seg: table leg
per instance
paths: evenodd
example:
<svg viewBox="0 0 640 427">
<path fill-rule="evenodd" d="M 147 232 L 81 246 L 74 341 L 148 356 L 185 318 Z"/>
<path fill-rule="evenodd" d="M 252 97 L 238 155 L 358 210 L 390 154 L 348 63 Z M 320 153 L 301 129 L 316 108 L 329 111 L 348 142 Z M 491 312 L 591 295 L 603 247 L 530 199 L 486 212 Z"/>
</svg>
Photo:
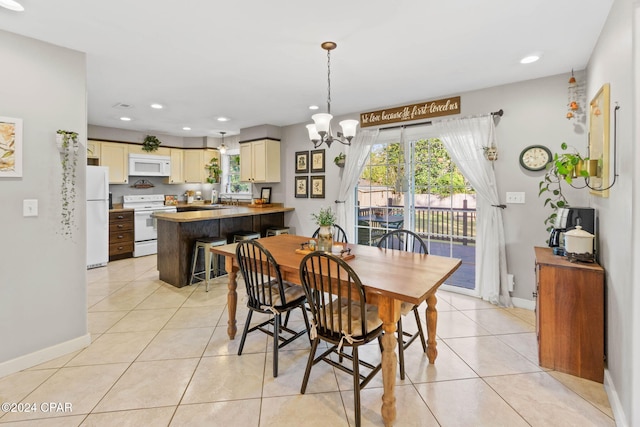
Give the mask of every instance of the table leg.
<svg viewBox="0 0 640 427">
<path fill-rule="evenodd" d="M 397 364 L 397 358 L 396 351 L 397 339 L 395 334 L 400 314 L 400 302 L 390 298 L 380 297 L 378 305 L 380 318 L 383 322 L 383 326 L 384 334 L 382 338 L 382 365 L 383 391 L 381 412 L 383 420 L 385 426 L 392 426 L 396 418 L 396 407 L 395 388 Z"/>
<path fill-rule="evenodd" d="M 434 293 L 427 298 L 426 320 L 427 330 L 427 355 L 430 363 L 433 364 L 435 361 L 438 355 L 436 338 L 437 318 L 437 311 L 436 307 L 437 299 Z"/>
<path fill-rule="evenodd" d="M 228 302 L 228 326 L 227 330 L 229 338 L 232 340 L 234 339 L 237 331 L 236 320 L 237 296 L 237 276 L 238 268 L 233 263 L 233 257 L 226 256 L 225 259 L 225 268 L 228 273 L 229 280 L 228 283 L 228 294 L 227 298 Z"/>
</svg>

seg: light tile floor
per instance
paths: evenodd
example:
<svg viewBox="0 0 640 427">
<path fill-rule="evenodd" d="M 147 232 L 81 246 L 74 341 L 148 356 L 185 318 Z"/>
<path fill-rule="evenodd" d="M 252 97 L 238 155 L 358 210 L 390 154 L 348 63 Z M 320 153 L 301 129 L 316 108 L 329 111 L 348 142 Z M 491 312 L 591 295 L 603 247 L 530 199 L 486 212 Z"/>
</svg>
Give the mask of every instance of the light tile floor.
<svg viewBox="0 0 640 427">
<path fill-rule="evenodd" d="M 324 363 L 314 366 L 306 395 L 299 392 L 309 348 L 308 340 L 300 339 L 280 352 L 278 379 L 272 378 L 270 338 L 258 332 L 249 335 L 242 357 L 236 354 L 246 310 L 239 285 L 238 336 L 234 341 L 227 340 L 226 278 L 217 278 L 207 294 L 203 284 L 177 289 L 158 280 L 155 256 L 110 262 L 107 267 L 88 271 L 88 321 L 93 343 L 85 349 L 0 379 L 0 402 L 38 403 L 38 411 L 18 413 L 0 412 L 0 426 L 27 426 L 341 426 L 354 425 L 351 378 Z M 615 426 L 613 417 L 603 385 L 538 367 L 534 312 L 521 309 L 502 309 L 471 297 L 440 291 L 438 295 L 438 360 L 430 366 L 418 342 L 406 351 L 406 380 L 396 379 L 397 426 Z M 381 380 L 380 373 L 362 392 L 362 425 L 381 426 Z M 44 402 L 71 403 L 73 412 L 44 412 L 39 405 Z M 372 358 L 380 357 L 376 343 L 362 350 Z M 413 330 L 411 316 L 405 319 L 405 328 Z"/>
</svg>

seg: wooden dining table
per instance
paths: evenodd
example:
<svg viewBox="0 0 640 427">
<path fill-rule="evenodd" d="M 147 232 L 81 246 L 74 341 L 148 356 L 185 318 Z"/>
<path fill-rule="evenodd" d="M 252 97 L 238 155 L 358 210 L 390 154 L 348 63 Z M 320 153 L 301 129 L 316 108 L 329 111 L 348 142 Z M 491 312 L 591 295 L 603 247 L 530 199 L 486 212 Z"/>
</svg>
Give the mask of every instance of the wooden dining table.
<svg viewBox="0 0 640 427">
<path fill-rule="evenodd" d="M 367 303 L 377 305 L 379 318 L 383 321 L 382 364 L 383 390 L 381 413 L 385 426 L 392 426 L 396 416 L 396 406 L 394 390 L 396 378 L 397 362 L 396 348 L 397 344 L 396 331 L 399 318 L 401 314 L 400 307 L 402 302 L 420 304 L 426 300 L 427 348 L 427 356 L 430 363 L 434 363 L 437 357 L 436 330 L 437 323 L 436 292 L 439 287 L 461 264 L 460 259 L 386 249 L 362 245 L 345 244 L 354 257 L 346 261 L 359 276 L 366 292 Z M 304 242 L 308 242 L 310 237 L 283 234 L 259 239 L 260 243 L 270 252 L 280 267 L 283 280 L 300 285 L 300 263 L 304 255 L 296 252 Z M 225 256 L 225 268 L 228 273 L 228 337 L 234 339 L 237 331 L 236 320 L 237 296 L 237 273 L 239 269 L 236 257 L 236 243 L 210 248 L 213 253 Z"/>
</svg>

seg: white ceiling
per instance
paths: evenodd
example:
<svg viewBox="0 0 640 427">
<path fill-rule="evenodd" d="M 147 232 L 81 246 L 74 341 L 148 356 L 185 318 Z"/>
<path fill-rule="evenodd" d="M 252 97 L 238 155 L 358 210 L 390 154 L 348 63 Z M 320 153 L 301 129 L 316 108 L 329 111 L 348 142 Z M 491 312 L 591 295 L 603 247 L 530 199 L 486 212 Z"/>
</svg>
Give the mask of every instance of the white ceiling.
<svg viewBox="0 0 640 427">
<path fill-rule="evenodd" d="M 52 1 L 20 0 L 26 9 L 22 14 L 0 8 L 0 29 L 16 33 L 87 53 L 89 124 L 181 136 L 217 136 L 219 131 L 237 133 L 240 129 L 265 124 L 280 126 L 311 121 L 308 106 L 315 103 L 325 112 L 327 89 L 326 52 L 320 48 L 321 41 L 332 40 L 339 45 L 331 54 L 332 114 L 340 115 L 429 100 L 472 90 L 584 69 L 614 0 L 349 0 L 326 0 L 314 3 L 298 0 L 244 0 L 228 1 L 204 0 L 111 0 L 107 1 L 63 0 Z M 541 61 L 521 66 L 519 59 L 534 52 L 542 53 Z M 155 102 L 166 105 L 163 110 L 152 110 L 149 105 Z M 133 105 L 127 110 L 113 108 L 118 102 Z M 228 123 L 218 123 L 218 115 L 232 118 Z M 131 116 L 131 123 L 118 120 L 121 115 Z M 192 131 L 183 131 L 182 126 L 190 126 Z"/>
</svg>

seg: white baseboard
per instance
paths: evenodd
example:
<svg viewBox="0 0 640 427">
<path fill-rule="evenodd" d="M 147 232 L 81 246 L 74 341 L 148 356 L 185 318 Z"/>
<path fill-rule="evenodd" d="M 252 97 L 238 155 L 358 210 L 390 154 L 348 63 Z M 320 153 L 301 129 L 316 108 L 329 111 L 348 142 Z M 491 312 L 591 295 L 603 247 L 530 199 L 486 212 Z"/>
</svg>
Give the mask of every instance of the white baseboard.
<svg viewBox="0 0 640 427">
<path fill-rule="evenodd" d="M 605 369 L 604 381 L 604 385 L 614 417 L 615 421 L 617 427 L 630 427 L 627 421 L 620 401 L 616 390 L 613 383 L 608 369 Z"/>
<path fill-rule="evenodd" d="M 91 344 L 91 335 L 88 333 L 84 335 L 65 342 L 60 343 L 53 346 L 0 363 L 0 378 L 7 376 L 25 369 L 30 368 L 72 352 L 85 348 Z"/>
<path fill-rule="evenodd" d="M 535 300 L 529 300 L 520 298 L 516 298 L 512 297 L 511 299 L 514 306 L 520 308 L 531 310 L 535 310 L 536 304 Z"/>
</svg>

